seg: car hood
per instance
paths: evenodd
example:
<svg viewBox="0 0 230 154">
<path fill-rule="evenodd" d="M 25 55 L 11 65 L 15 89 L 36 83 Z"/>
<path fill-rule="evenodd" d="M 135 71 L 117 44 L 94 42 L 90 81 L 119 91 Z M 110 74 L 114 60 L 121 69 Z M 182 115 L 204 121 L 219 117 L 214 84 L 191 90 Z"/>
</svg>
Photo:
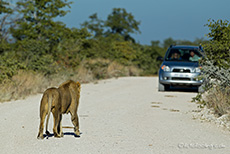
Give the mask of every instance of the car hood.
<svg viewBox="0 0 230 154">
<path fill-rule="evenodd" d="M 161 64 L 164 65 L 168 66 L 171 67 L 169 66 L 174 67 L 198 67 L 199 65 L 199 63 L 197 62 L 191 62 L 177 61 L 165 61 Z"/>
</svg>

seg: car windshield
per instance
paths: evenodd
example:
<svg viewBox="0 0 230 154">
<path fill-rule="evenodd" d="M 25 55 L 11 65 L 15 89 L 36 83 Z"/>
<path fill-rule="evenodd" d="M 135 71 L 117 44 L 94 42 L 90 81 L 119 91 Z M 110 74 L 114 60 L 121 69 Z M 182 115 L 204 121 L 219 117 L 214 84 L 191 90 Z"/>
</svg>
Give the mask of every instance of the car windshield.
<svg viewBox="0 0 230 154">
<path fill-rule="evenodd" d="M 182 61 L 197 62 L 202 58 L 202 54 L 195 48 L 196 49 L 180 48 L 174 48 L 170 49 L 170 50 L 166 56 L 166 61 Z"/>
</svg>

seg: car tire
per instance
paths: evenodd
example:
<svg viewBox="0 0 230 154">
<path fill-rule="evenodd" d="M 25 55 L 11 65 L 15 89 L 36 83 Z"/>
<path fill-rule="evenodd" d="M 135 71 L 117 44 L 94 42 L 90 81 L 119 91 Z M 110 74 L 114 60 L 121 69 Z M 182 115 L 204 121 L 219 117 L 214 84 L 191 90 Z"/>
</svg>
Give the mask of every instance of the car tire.
<svg viewBox="0 0 230 154">
<path fill-rule="evenodd" d="M 204 93 L 205 92 L 204 85 L 202 85 L 198 87 L 198 93 Z"/>
<path fill-rule="evenodd" d="M 166 91 L 169 89 L 169 85 L 167 85 L 161 84 L 159 81 L 158 86 L 158 91 L 163 91 L 161 92 Z"/>
</svg>

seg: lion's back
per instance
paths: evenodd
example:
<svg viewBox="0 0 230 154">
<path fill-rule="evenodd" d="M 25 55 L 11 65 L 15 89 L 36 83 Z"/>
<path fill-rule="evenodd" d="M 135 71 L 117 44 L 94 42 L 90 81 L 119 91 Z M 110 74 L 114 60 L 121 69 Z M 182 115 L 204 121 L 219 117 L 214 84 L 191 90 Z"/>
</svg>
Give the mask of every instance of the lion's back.
<svg viewBox="0 0 230 154">
<path fill-rule="evenodd" d="M 69 80 L 65 82 L 60 85 L 59 88 L 58 88 L 62 97 L 62 112 L 64 113 L 68 113 L 71 107 L 79 106 L 78 105 L 78 104 L 80 96 L 80 83 L 78 82 L 74 82 L 73 80 Z M 74 102 L 71 100 L 75 100 Z M 72 104 L 70 103 L 75 103 L 73 104 Z M 77 105 L 73 105 L 75 104 L 76 104 Z"/>
</svg>

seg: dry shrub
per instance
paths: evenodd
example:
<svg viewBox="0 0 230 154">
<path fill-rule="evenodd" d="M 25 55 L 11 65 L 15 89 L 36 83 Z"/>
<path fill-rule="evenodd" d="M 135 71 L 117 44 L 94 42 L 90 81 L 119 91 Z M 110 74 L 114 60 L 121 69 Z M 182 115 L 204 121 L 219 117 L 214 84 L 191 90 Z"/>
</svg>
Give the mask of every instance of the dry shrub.
<svg viewBox="0 0 230 154">
<path fill-rule="evenodd" d="M 122 65 L 115 61 L 111 62 L 113 63 L 110 63 L 107 69 L 108 78 L 109 77 L 116 77 L 128 75 L 129 73 L 128 74 L 128 69 L 126 68 Z"/>
<path fill-rule="evenodd" d="M 80 82 L 84 83 L 88 83 L 93 81 L 94 79 L 93 75 L 91 70 L 85 68 L 84 65 L 85 64 L 81 64 L 78 69 L 76 73 L 71 77 L 71 79 L 80 81 Z"/>
<path fill-rule="evenodd" d="M 133 66 L 125 66 L 115 61 L 111 62 L 110 60 L 104 59 L 95 59 L 89 60 L 82 61 L 78 68 L 74 69 L 64 69 L 60 71 L 55 74 L 48 76 L 44 76 L 44 74 L 32 71 L 26 71 L 20 70 L 10 79 L 0 84 L 0 102 L 1 102 L 25 98 L 25 97 L 33 94 L 40 93 L 44 92 L 46 88 L 52 87 L 56 87 L 65 81 L 71 79 L 75 81 L 80 81 L 81 83 L 85 83 L 92 82 L 99 79 L 104 79 L 113 77 L 128 76 L 134 76 L 139 75 L 140 70 Z"/>
<path fill-rule="evenodd" d="M 47 87 L 49 83 L 48 82 L 45 78 L 43 74 L 32 72 L 19 71 L 17 74 L 12 77 L 12 80 L 5 83 L 2 83 L 0 86 L 0 101 L 8 101 L 12 99 L 18 99 L 23 98 L 29 95 L 38 93 L 39 92 L 43 92 L 46 87 Z"/>
<path fill-rule="evenodd" d="M 140 74 L 140 70 L 137 67 L 133 66 L 126 66 L 122 65 L 115 61 L 113 61 L 108 67 L 107 69 L 108 77 L 112 77 L 127 76 L 136 76 Z"/>
<path fill-rule="evenodd" d="M 97 58 L 96 59 L 92 59 L 84 61 L 86 63 L 88 63 L 94 65 L 96 64 L 107 65 L 111 62 L 109 59 Z"/>
<path fill-rule="evenodd" d="M 224 89 L 224 90 L 219 87 L 216 87 L 212 89 L 206 95 L 204 99 L 208 108 L 212 108 L 217 115 L 220 116 L 224 115 L 225 114 L 230 114 L 230 88 L 228 88 Z"/>
<path fill-rule="evenodd" d="M 141 70 L 134 66 L 129 66 L 129 76 L 139 76 L 141 71 Z"/>
<path fill-rule="evenodd" d="M 86 61 L 86 62 L 84 66 L 86 68 L 90 71 L 91 71 L 94 78 L 94 79 L 98 80 L 99 79 L 103 79 L 107 78 L 107 68 L 110 63 L 110 60 L 106 59 L 99 58 L 95 59 L 94 59 Z"/>
<path fill-rule="evenodd" d="M 46 88 L 52 87 L 56 87 L 65 81 L 71 79 L 75 81 L 80 81 L 81 83 L 85 83 L 93 81 L 93 77 L 91 73 L 87 69 L 82 66 L 81 65 L 77 71 L 70 70 L 66 70 L 50 76 L 44 76 L 43 74 L 35 72 L 29 71 L 20 71 L 9 80 L 0 84 L 0 102 L 8 101 L 13 100 L 19 99 L 23 99 L 27 96 L 35 94 L 44 92 Z"/>
</svg>

